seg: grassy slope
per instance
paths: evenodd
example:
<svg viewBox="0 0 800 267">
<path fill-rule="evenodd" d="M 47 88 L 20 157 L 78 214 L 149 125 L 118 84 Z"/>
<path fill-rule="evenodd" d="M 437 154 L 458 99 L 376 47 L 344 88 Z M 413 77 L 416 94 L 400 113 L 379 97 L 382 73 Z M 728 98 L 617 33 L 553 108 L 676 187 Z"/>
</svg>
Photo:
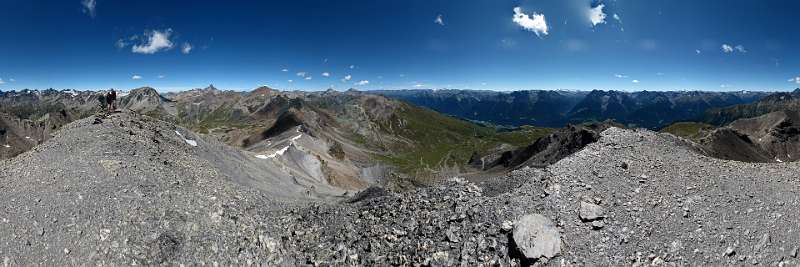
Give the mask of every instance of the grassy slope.
<svg viewBox="0 0 800 267">
<path fill-rule="evenodd" d="M 539 138 L 553 131 L 548 128 L 526 127 L 520 130 L 511 132 L 498 132 L 492 128 L 482 126 L 447 116 L 428 109 L 404 104 L 398 114 L 401 120 L 405 123 L 402 127 L 394 126 L 395 129 L 402 129 L 398 134 L 413 141 L 415 145 L 403 148 L 395 155 L 378 157 L 384 161 L 399 168 L 401 172 L 411 175 L 418 179 L 427 176 L 433 171 L 443 167 L 464 166 L 469 159 L 473 152 L 486 152 L 503 143 L 509 144 L 519 147 L 529 145 Z"/>
<path fill-rule="evenodd" d="M 659 131 L 663 133 L 668 133 L 693 140 L 697 140 L 702 137 L 703 133 L 714 129 L 714 126 L 708 124 L 695 122 L 679 122 L 671 125 Z"/>
</svg>

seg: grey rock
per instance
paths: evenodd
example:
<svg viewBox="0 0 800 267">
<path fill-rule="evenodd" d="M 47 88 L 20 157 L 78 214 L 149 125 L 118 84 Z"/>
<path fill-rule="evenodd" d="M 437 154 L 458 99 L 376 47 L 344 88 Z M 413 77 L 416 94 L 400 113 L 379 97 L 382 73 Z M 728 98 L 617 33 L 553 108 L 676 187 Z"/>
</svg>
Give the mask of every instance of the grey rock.
<svg viewBox="0 0 800 267">
<path fill-rule="evenodd" d="M 580 219 L 586 222 L 597 220 L 605 217 L 605 212 L 603 208 L 597 205 L 583 201 L 580 202 L 579 215 Z"/>
<path fill-rule="evenodd" d="M 724 255 L 729 257 L 734 255 L 735 253 L 735 252 L 734 248 L 730 247 L 727 247 L 723 254 Z"/>
<path fill-rule="evenodd" d="M 558 230 L 551 220 L 539 214 L 530 214 L 524 216 L 519 220 L 514 223 L 513 239 L 517 247 L 524 256 L 529 259 L 538 259 L 542 257 L 550 259 L 561 253 L 561 237 Z"/>
</svg>

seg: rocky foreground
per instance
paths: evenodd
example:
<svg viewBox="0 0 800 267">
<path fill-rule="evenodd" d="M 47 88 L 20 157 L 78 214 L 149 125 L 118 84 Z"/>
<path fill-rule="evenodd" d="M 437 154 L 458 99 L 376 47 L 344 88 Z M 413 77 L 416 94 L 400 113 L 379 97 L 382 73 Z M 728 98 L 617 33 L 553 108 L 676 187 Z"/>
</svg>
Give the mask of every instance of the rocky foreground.
<svg viewBox="0 0 800 267">
<path fill-rule="evenodd" d="M 523 169 L 478 185 L 456 177 L 439 185 L 404 193 L 390 193 L 374 187 L 348 199 L 328 201 L 273 196 L 266 187 L 253 187 L 206 160 L 174 136 L 139 148 L 135 155 L 110 154 L 105 145 L 91 146 L 103 132 L 86 123 L 68 126 L 69 140 L 63 133 L 20 157 L 0 163 L 0 203 L 0 257 L 7 265 L 179 265 L 449 265 L 713 265 L 797 265 L 798 240 L 800 166 L 796 163 L 745 163 L 708 158 L 697 153 L 687 141 L 666 134 L 610 128 L 602 133 L 599 141 L 544 169 Z M 125 128 L 137 136 L 174 131 L 158 123 L 145 123 L 143 131 Z M 68 140 L 90 147 L 70 147 L 59 143 Z M 207 145 L 199 136 L 185 134 L 198 141 L 201 148 Z M 98 131 L 78 131 L 81 127 Z M 149 135 L 142 142 L 153 142 Z M 117 133 L 116 126 L 106 130 Z"/>
</svg>

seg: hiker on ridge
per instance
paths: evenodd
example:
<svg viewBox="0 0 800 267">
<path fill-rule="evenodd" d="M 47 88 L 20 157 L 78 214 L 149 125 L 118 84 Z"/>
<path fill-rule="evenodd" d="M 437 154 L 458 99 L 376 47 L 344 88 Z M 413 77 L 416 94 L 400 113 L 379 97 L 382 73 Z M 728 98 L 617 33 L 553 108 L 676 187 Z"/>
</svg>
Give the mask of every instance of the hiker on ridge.
<svg viewBox="0 0 800 267">
<path fill-rule="evenodd" d="M 114 89 L 110 89 L 112 90 L 106 95 L 107 111 L 108 113 L 112 113 L 115 109 L 116 111 L 116 102 L 115 104 L 116 98 L 116 92 Z"/>
</svg>

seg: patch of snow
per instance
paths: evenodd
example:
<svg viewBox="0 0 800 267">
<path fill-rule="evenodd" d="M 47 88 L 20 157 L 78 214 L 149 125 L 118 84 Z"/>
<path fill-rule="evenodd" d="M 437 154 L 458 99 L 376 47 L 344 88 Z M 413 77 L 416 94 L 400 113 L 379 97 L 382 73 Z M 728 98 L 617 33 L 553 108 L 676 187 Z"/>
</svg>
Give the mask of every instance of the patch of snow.
<svg viewBox="0 0 800 267">
<path fill-rule="evenodd" d="M 124 97 L 130 94 L 130 92 L 126 91 L 120 91 L 117 93 L 118 97 Z"/>
<path fill-rule="evenodd" d="M 176 131 L 174 132 L 181 137 L 185 142 L 191 146 L 195 147 L 197 146 L 197 142 L 194 140 L 186 139 L 180 132 Z"/>
<path fill-rule="evenodd" d="M 29 136 L 25 136 L 25 139 L 30 139 L 30 137 Z"/>
<path fill-rule="evenodd" d="M 299 135 L 294 137 L 290 140 L 290 141 L 294 142 L 295 141 L 302 137 L 302 134 Z"/>
<path fill-rule="evenodd" d="M 775 160 L 780 163 L 783 163 L 783 161 L 777 158 Z"/>
<path fill-rule="evenodd" d="M 6 145 L 3 146 L 6 148 L 11 148 L 11 146 L 6 144 Z"/>
<path fill-rule="evenodd" d="M 289 146 L 287 146 L 271 154 L 267 155 L 256 155 L 257 158 L 264 159 L 274 158 L 280 155 L 282 156 L 288 149 L 291 145 Z"/>
</svg>

